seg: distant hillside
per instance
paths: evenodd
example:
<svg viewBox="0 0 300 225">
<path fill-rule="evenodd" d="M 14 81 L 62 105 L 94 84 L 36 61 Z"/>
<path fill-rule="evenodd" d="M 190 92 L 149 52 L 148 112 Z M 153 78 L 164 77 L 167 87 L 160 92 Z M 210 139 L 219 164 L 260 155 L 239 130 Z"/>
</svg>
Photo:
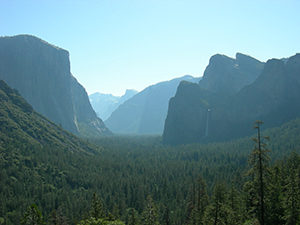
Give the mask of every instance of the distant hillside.
<svg viewBox="0 0 300 225">
<path fill-rule="evenodd" d="M 11 89 L 3 80 L 0 80 L 0 147 L 7 144 L 12 140 L 21 144 L 21 146 L 34 146 L 38 147 L 49 146 L 57 148 L 64 149 L 71 151 L 83 152 L 89 154 L 98 151 L 96 147 L 65 130 L 40 114 L 36 112 L 18 92 L 19 91 Z"/>
<path fill-rule="evenodd" d="M 132 90 L 126 90 L 125 94 L 122 96 L 114 96 L 111 94 L 103 94 L 98 92 L 90 95 L 89 96 L 90 101 L 92 106 L 98 117 L 104 120 L 105 120 L 110 117 L 112 112 L 117 109 L 119 105 L 123 104 L 124 102 L 132 97 L 139 92 Z"/>
<path fill-rule="evenodd" d="M 0 79 L 2 79 L 11 87 L 17 89 L 20 93 L 29 103 L 37 111 L 65 129 L 75 134 L 85 136 L 97 136 L 110 135 L 111 133 L 106 127 L 101 119 L 98 118 L 91 106 L 85 89 L 80 85 L 70 72 L 69 53 L 65 50 L 49 44 L 42 40 L 36 37 L 28 35 L 19 35 L 17 36 L 0 38 Z"/>
<path fill-rule="evenodd" d="M 185 80 L 198 83 L 200 78 L 196 78 L 187 75 L 183 77 L 174 79 L 169 81 L 161 82 L 157 84 L 148 87 L 131 98 L 118 107 L 112 114 L 105 122 L 105 123 L 110 130 L 115 133 L 130 134 L 160 134 L 163 132 L 164 122 L 167 114 L 168 104 L 169 99 L 174 96 L 177 87 L 181 80 Z"/>
<path fill-rule="evenodd" d="M 298 104 L 300 100 L 300 53 L 294 56 L 290 57 L 285 64 L 283 60 L 273 59 L 268 61 L 258 77 L 252 84 L 246 85 L 238 91 L 225 94 L 224 91 L 219 92 L 213 89 L 203 87 L 204 77 L 199 85 L 185 82 L 181 82 L 174 98 L 170 99 L 168 114 L 165 124 L 163 138 L 163 142 L 169 144 L 182 144 L 206 141 L 227 141 L 234 138 L 243 137 L 250 134 L 248 128 L 255 120 L 261 120 L 266 122 L 266 127 L 277 127 L 295 118 L 300 115 L 300 105 Z M 211 82 L 220 87 L 224 82 L 212 73 L 206 73 Z M 249 64 L 249 71 L 254 71 L 260 63 L 255 60 L 252 60 L 253 69 Z M 228 78 L 227 87 L 239 87 Z M 233 76 L 231 73 L 226 76 L 229 77 Z M 233 74 L 237 74 L 234 68 Z"/>
</svg>

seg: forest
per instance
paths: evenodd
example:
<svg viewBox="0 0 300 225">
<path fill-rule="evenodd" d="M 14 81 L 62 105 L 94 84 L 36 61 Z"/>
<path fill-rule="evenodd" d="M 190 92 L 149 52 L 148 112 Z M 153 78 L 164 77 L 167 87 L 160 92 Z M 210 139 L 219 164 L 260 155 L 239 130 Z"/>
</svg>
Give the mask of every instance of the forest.
<svg viewBox="0 0 300 225">
<path fill-rule="evenodd" d="M 0 141 L 0 224 L 152 224 L 248 224 L 300 224 L 300 158 L 299 151 L 300 141 L 299 137 L 300 119 L 296 119 L 280 127 L 264 130 L 261 123 L 249 124 L 249 129 L 253 129 L 253 136 L 221 143 L 195 144 L 176 146 L 161 145 L 161 136 L 116 136 L 82 140 L 88 147 L 88 153 L 84 151 L 75 151 L 67 147 L 63 148 L 50 142 L 41 146 L 18 138 L 13 138 L 11 134 L 3 135 Z M 11 131 L 2 129 L 2 133 Z"/>
</svg>

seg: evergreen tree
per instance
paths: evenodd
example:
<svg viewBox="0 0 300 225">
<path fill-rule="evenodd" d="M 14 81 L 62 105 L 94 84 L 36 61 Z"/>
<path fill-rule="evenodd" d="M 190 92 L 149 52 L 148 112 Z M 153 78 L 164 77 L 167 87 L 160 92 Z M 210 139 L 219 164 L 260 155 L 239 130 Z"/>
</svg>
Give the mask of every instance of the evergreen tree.
<svg viewBox="0 0 300 225">
<path fill-rule="evenodd" d="M 118 204 L 114 204 L 113 212 L 112 215 L 115 220 L 119 219 L 120 217 L 120 213 L 118 212 L 120 212 Z"/>
<path fill-rule="evenodd" d="M 283 220 L 284 214 L 284 207 L 283 203 L 284 197 L 283 192 L 284 194 L 283 186 L 283 182 L 281 178 L 281 170 L 278 166 L 274 166 L 271 171 L 271 176 L 268 183 L 269 189 L 268 197 L 268 201 L 266 215 L 266 219 L 268 224 L 274 224 L 279 225 L 284 224 L 284 218 Z"/>
<path fill-rule="evenodd" d="M 286 198 L 284 204 L 285 210 L 284 214 L 285 214 L 284 218 L 286 222 L 287 225 L 296 224 L 298 220 L 299 222 L 300 211 L 299 213 L 300 205 L 300 192 L 299 188 L 300 180 L 300 172 L 299 174 L 300 166 L 300 161 L 299 157 L 297 153 L 293 152 L 291 156 L 290 155 L 288 165 L 289 171 L 289 175 L 286 180 L 287 180 L 286 191 Z"/>
<path fill-rule="evenodd" d="M 229 224 L 228 221 L 228 217 L 231 212 L 228 210 L 227 201 L 227 189 L 224 183 L 222 182 L 218 182 L 215 186 L 211 205 L 208 206 L 205 212 L 203 223 L 204 224 L 212 225 L 225 224 Z"/>
<path fill-rule="evenodd" d="M 142 224 L 145 225 L 155 225 L 159 224 L 158 219 L 157 209 L 151 196 L 148 196 L 147 200 L 147 204 L 146 208 L 143 213 L 142 218 Z"/>
<path fill-rule="evenodd" d="M 92 218 L 98 219 L 103 218 L 105 217 L 103 209 L 103 205 L 100 199 L 94 191 L 93 195 L 91 207 L 92 208 L 90 213 Z"/>
<path fill-rule="evenodd" d="M 33 204 L 29 206 L 24 216 L 21 221 L 21 224 L 24 225 L 40 225 L 47 224 L 44 221 L 44 217 L 43 217 L 41 212 L 35 204 Z"/>
<path fill-rule="evenodd" d="M 209 199 L 206 190 L 206 184 L 205 182 L 199 174 L 197 181 L 196 182 L 197 186 L 196 184 L 196 204 L 197 214 L 196 212 L 197 223 L 200 224 L 202 220 L 203 215 L 206 208 L 209 203 Z"/>
<path fill-rule="evenodd" d="M 244 219 L 245 211 L 244 203 L 242 200 L 241 195 L 232 185 L 228 192 L 228 197 L 227 201 L 228 211 L 228 218 L 229 224 L 241 224 Z"/>
<path fill-rule="evenodd" d="M 78 223 L 77 225 L 125 225 L 125 223 L 121 221 L 117 220 L 118 221 L 109 221 L 102 219 L 96 219 L 93 217 L 92 217 L 89 219 L 83 220 Z"/>
<path fill-rule="evenodd" d="M 190 200 L 188 202 L 186 210 L 186 220 L 188 225 L 192 225 L 196 224 L 195 212 L 196 210 L 195 204 L 196 200 L 195 187 L 195 181 L 193 181 L 192 186 L 190 189 Z"/>
<path fill-rule="evenodd" d="M 57 210 L 53 210 L 49 215 L 49 223 L 47 224 L 52 225 L 68 225 L 67 219 L 63 214 L 63 212 L 59 209 Z"/>
<path fill-rule="evenodd" d="M 167 205 L 164 212 L 163 219 L 163 224 L 166 225 L 170 225 L 171 221 L 170 223 L 170 210 L 168 205 Z"/>
<path fill-rule="evenodd" d="M 268 145 L 261 141 L 261 135 L 260 126 L 264 123 L 261 121 L 256 121 L 254 127 L 257 131 L 257 138 L 252 138 L 255 143 L 255 146 L 250 155 L 248 161 L 252 168 L 247 172 L 252 178 L 251 184 L 251 188 L 252 193 L 258 193 L 258 201 L 252 202 L 255 209 L 255 212 L 259 214 L 258 217 L 261 225 L 265 225 L 265 196 L 266 180 L 269 173 L 269 165 L 270 158 L 267 154 L 271 151 L 265 147 Z M 264 137 L 267 141 L 270 137 Z M 254 196 L 253 200 L 257 199 Z"/>
<path fill-rule="evenodd" d="M 131 208 L 130 207 L 129 212 L 128 218 L 127 225 L 136 225 L 140 224 L 139 221 L 138 215 L 137 211 L 133 208 Z"/>
<path fill-rule="evenodd" d="M 206 184 L 204 180 L 202 179 L 201 175 L 198 175 L 198 177 L 195 185 L 194 181 L 192 187 L 191 199 L 187 207 L 187 224 L 195 224 L 193 225 L 201 224 L 203 218 L 204 212 L 206 208 L 209 203 L 209 199 L 206 190 Z"/>
</svg>

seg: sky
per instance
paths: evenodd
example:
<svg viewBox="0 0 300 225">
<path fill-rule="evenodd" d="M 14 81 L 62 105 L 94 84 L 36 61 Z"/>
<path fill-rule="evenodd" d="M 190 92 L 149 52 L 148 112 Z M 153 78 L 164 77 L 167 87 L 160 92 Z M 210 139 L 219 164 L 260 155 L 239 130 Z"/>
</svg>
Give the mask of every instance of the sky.
<svg viewBox="0 0 300 225">
<path fill-rule="evenodd" d="M 0 0 L 0 36 L 11 36 L 21 34 L 28 34 L 36 36 L 52 44 L 70 51 L 71 73 L 84 87 L 89 95 L 96 92 L 105 93 L 110 93 L 116 96 L 124 95 L 126 89 L 133 89 L 140 91 L 151 85 L 188 74 L 197 77 L 201 77 L 212 55 L 219 53 L 234 58 L 237 52 L 244 53 L 264 62 L 272 58 L 279 58 L 288 57 L 300 52 L 300 0 L 294 0 L 196 0 L 60 0 Z"/>
</svg>

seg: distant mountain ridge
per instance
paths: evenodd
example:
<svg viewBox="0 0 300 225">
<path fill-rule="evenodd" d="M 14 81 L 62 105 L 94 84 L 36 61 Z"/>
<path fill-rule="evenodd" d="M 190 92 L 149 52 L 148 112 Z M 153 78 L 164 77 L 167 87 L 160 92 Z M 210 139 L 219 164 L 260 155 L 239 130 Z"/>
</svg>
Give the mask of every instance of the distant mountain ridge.
<svg viewBox="0 0 300 225">
<path fill-rule="evenodd" d="M 97 114 L 101 119 L 105 120 L 110 117 L 112 112 L 117 109 L 119 105 L 123 104 L 124 102 L 132 97 L 136 94 L 139 93 L 135 90 L 129 89 L 127 90 L 126 90 L 125 94 L 121 96 L 114 96 L 111 94 L 105 94 L 97 92 L 93 94 L 89 95 L 89 99 L 93 108 Z"/>
<path fill-rule="evenodd" d="M 173 79 L 169 81 L 161 82 L 157 84 L 149 86 L 129 99 L 118 107 L 105 122 L 105 123 L 110 130 L 115 133 L 128 134 L 162 134 L 165 120 L 167 114 L 168 104 L 169 99 L 176 93 L 176 89 L 181 80 L 186 80 L 198 83 L 201 78 L 195 78 L 191 76 L 187 75 L 182 77 Z"/>
<path fill-rule="evenodd" d="M 79 135 L 88 136 L 111 135 L 111 133 L 104 124 L 102 120 L 98 118 L 91 106 L 85 89 L 80 85 L 76 79 L 70 72 L 69 52 L 65 50 L 52 45 L 36 37 L 28 35 L 17 35 L 19 36 L 5 37 L 0 37 L 0 79 L 2 79 L 11 87 L 17 89 L 20 93 L 32 106 L 37 111 L 65 129 L 75 134 Z"/>
<path fill-rule="evenodd" d="M 276 59 L 268 60 L 260 74 L 254 82 L 243 87 L 237 93 L 224 95 L 224 93 L 212 92 L 201 86 L 202 80 L 199 85 L 185 82 L 181 82 L 174 98 L 170 99 L 167 119 L 166 119 L 163 136 L 163 143 L 174 145 L 206 141 L 224 141 L 249 135 L 249 129 L 254 121 L 261 120 L 265 122 L 265 128 L 279 126 L 299 116 L 300 114 L 300 105 L 298 104 L 300 100 L 300 53 L 290 57 L 286 63 L 282 60 Z M 254 61 L 254 65 L 258 63 Z M 213 82 L 218 82 L 218 79 Z"/>
</svg>

